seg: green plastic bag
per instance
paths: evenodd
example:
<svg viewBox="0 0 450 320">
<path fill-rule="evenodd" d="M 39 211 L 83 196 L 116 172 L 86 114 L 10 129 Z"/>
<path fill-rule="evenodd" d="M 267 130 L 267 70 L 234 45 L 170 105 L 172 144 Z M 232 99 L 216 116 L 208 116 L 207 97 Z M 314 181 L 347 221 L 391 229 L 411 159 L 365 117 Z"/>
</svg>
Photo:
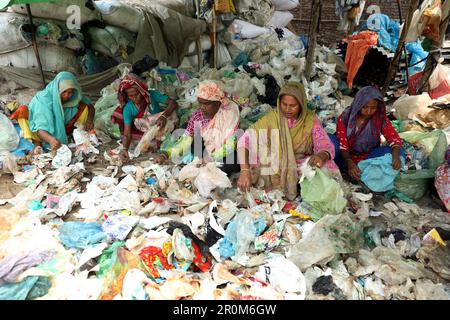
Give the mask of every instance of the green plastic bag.
<svg viewBox="0 0 450 320">
<path fill-rule="evenodd" d="M 434 170 L 429 169 L 423 170 L 409 170 L 408 172 L 399 174 L 396 179 L 394 183 L 395 189 L 405 195 L 409 198 L 417 201 L 424 196 L 426 192 L 429 188 L 429 185 L 434 177 Z"/>
<path fill-rule="evenodd" d="M 328 214 L 338 214 L 342 213 L 347 204 L 347 201 L 344 197 L 343 191 L 338 182 L 329 177 L 320 169 L 316 169 L 316 172 L 314 176 L 311 180 L 305 179 L 300 183 L 302 200 L 311 208 L 311 215 L 314 221 L 318 221 L 324 216 Z"/>
<path fill-rule="evenodd" d="M 439 165 L 441 165 L 444 160 L 445 155 L 447 148 L 447 141 L 445 133 L 441 130 L 435 130 L 431 132 L 423 132 L 411 131 L 403 132 L 399 134 L 401 138 L 410 143 L 417 146 L 423 147 L 425 151 L 429 156 L 429 169 L 435 171 Z"/>
<path fill-rule="evenodd" d="M 117 251 L 120 247 L 124 247 L 125 246 L 125 242 L 121 241 L 115 241 L 111 246 L 104 250 L 100 257 L 99 262 L 99 266 L 100 266 L 99 270 L 96 274 L 97 278 L 101 278 L 105 277 L 105 276 L 115 263 L 117 258 Z"/>
<path fill-rule="evenodd" d="M 114 92 L 113 94 L 100 98 L 95 105 L 95 112 L 96 110 L 94 121 L 96 129 L 102 131 L 107 134 L 111 137 L 116 139 L 120 139 L 120 131 L 119 126 L 111 122 L 111 117 L 115 110 L 119 105 L 117 100 L 117 96 Z"/>
</svg>

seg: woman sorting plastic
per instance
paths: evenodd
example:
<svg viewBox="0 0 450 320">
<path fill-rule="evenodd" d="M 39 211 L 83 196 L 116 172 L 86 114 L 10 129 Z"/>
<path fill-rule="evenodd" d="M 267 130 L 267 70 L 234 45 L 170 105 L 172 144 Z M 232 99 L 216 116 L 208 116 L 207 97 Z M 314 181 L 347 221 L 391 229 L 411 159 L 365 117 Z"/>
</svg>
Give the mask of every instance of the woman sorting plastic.
<svg viewBox="0 0 450 320">
<path fill-rule="evenodd" d="M 68 144 L 68 136 L 72 135 L 76 123 L 84 125 L 84 129 L 90 132 L 94 127 L 93 119 L 94 121 L 95 110 L 89 99 L 83 95 L 78 81 L 72 73 L 68 72 L 60 72 L 43 90 L 38 92 L 33 98 L 28 106 L 21 106 L 11 115 L 11 119 L 16 119 L 21 127 L 24 138 L 29 140 L 34 143 L 35 147 L 32 153 L 37 153 L 42 144 L 46 147 L 56 150 L 63 144 Z"/>
<path fill-rule="evenodd" d="M 130 158 L 128 151 L 130 147 L 132 140 L 140 140 L 145 133 L 152 128 L 158 127 L 159 129 L 156 134 L 152 146 L 154 150 L 159 149 L 160 144 L 165 134 L 172 130 L 178 120 L 175 111 L 178 107 L 175 101 L 174 101 L 167 96 L 156 90 L 149 90 L 145 82 L 135 75 L 130 73 L 124 76 L 121 80 L 117 95 L 119 106 L 114 112 L 112 116 L 112 122 L 118 124 L 123 140 L 122 160 L 126 161 Z M 166 104 L 167 108 L 162 107 Z"/>
<path fill-rule="evenodd" d="M 293 200 L 297 196 L 299 179 L 301 173 L 299 167 L 309 158 L 308 164 L 314 167 L 323 168 L 327 174 L 339 176 L 339 169 L 333 161 L 335 151 L 332 143 L 314 113 L 307 108 L 307 99 L 304 87 L 299 82 L 288 82 L 281 90 L 278 97 L 277 108 L 271 111 L 249 128 L 239 141 L 238 146 L 241 173 L 238 182 L 238 187 L 243 191 L 248 191 L 260 176 L 264 182 L 264 187 L 276 189 L 281 189 L 289 200 Z"/>
<path fill-rule="evenodd" d="M 448 146 L 445 157 L 444 163 L 438 167 L 435 173 L 435 186 L 438 194 L 448 213 L 450 213 L 450 146 Z"/>
<path fill-rule="evenodd" d="M 155 159 L 157 163 L 162 163 L 167 160 L 189 162 L 186 158 L 193 158 L 194 156 L 205 161 L 213 160 L 222 164 L 220 169 L 228 175 L 239 171 L 239 166 L 237 160 L 236 148 L 237 138 L 236 136 L 239 125 L 240 115 L 238 105 L 232 101 L 228 99 L 218 84 L 213 81 L 207 80 L 199 83 L 197 94 L 197 99 L 199 104 L 199 108 L 190 118 L 186 129 L 183 134 L 172 147 L 162 150 L 161 154 Z"/>
<path fill-rule="evenodd" d="M 360 161 L 383 156 L 388 153 L 392 153 L 392 169 L 399 170 L 401 166 L 400 156 L 405 156 L 400 137 L 392 125 L 386 114 L 386 105 L 383 99 L 381 92 L 375 87 L 368 86 L 361 89 L 356 95 L 351 105 L 345 109 L 337 121 L 336 136 L 331 136 L 336 149 L 341 151 L 336 153 L 336 158 L 335 160 L 342 172 L 347 172 L 350 177 L 356 181 L 360 180 L 361 171 L 357 166 Z M 381 135 L 383 135 L 389 144 L 389 146 L 380 146 L 381 142 Z"/>
</svg>

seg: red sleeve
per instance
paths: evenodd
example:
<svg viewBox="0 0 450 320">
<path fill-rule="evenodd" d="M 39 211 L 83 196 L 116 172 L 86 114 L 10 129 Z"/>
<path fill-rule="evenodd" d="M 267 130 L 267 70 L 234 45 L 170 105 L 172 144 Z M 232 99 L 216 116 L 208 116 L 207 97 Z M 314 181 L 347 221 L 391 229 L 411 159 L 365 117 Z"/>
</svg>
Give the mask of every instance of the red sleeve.
<svg viewBox="0 0 450 320">
<path fill-rule="evenodd" d="M 385 119 L 385 123 L 382 129 L 382 133 L 391 147 L 394 145 L 396 145 L 402 148 L 402 144 L 401 139 L 390 121 L 386 115 Z"/>
<path fill-rule="evenodd" d="M 346 129 L 346 128 L 343 123 L 341 117 L 338 117 L 336 129 L 336 134 L 339 141 L 340 147 L 341 150 L 345 150 L 347 151 L 349 150 L 349 146 L 347 138 Z"/>
</svg>

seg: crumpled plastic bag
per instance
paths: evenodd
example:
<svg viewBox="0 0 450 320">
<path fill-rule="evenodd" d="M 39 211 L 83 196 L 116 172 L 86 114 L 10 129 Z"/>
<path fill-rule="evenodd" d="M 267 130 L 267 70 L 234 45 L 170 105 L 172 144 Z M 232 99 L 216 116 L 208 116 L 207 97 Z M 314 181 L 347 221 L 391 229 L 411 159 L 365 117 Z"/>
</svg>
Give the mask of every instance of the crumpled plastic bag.
<svg viewBox="0 0 450 320">
<path fill-rule="evenodd" d="M 338 214 L 342 212 L 346 206 L 347 201 L 344 197 L 343 191 L 338 182 L 332 179 L 325 174 L 319 167 L 314 176 L 310 180 L 306 179 L 300 183 L 302 200 L 311 207 L 311 215 L 314 221 L 316 221 L 328 214 Z"/>
<path fill-rule="evenodd" d="M 91 153 L 98 154 L 99 154 L 99 150 L 94 147 L 98 146 L 98 141 L 94 133 L 90 133 L 86 131 L 82 128 L 76 128 L 73 132 L 73 137 L 76 147 L 75 156 L 76 156 L 80 154 L 84 154 L 86 155 Z"/>
<path fill-rule="evenodd" d="M 289 292 L 298 294 L 298 299 L 304 300 L 306 295 L 306 281 L 304 275 L 294 263 L 280 255 L 274 255 L 268 259 L 267 264 L 260 266 L 258 272 L 255 273 L 255 278 L 259 280 L 270 284 L 281 292 L 285 293 Z"/>
<path fill-rule="evenodd" d="M 149 278 L 145 274 L 145 273 L 138 269 L 130 269 L 125 276 L 123 281 L 122 292 L 120 298 L 126 300 L 149 300 L 148 294 L 146 292 L 143 285 L 147 283 L 151 283 Z M 118 298 L 116 295 L 116 301 Z"/>
<path fill-rule="evenodd" d="M 16 281 L 19 275 L 28 269 L 35 266 L 47 261 L 53 258 L 55 251 L 43 251 L 39 252 L 31 252 L 26 254 L 10 256 L 0 261 L 0 286 L 1 286 L 7 283 L 12 283 Z"/>
<path fill-rule="evenodd" d="M 238 259 L 242 256 L 245 255 L 251 243 L 259 236 L 266 226 L 264 217 L 260 218 L 256 217 L 246 210 L 241 210 L 236 215 L 234 219 L 229 223 L 225 233 L 223 241 L 220 242 L 219 250 L 221 257 L 228 258 L 234 256 Z"/>
<path fill-rule="evenodd" d="M 71 151 L 67 145 L 62 145 L 57 151 L 57 152 L 54 158 L 53 157 L 52 163 L 53 167 L 57 168 L 66 167 L 71 163 L 72 156 L 72 152 Z"/>
<path fill-rule="evenodd" d="M 212 190 L 218 187 L 223 188 L 229 188 L 232 186 L 230 181 L 226 174 L 217 167 L 216 163 L 212 162 L 208 162 L 205 166 L 200 168 L 199 173 L 197 177 L 194 182 L 194 184 L 197 189 L 199 193 L 202 197 L 209 197 Z"/>
<path fill-rule="evenodd" d="M 181 260 L 189 261 L 193 261 L 195 256 L 194 251 L 192 245 L 191 239 L 190 239 L 184 235 L 181 229 L 176 229 L 173 231 L 172 242 L 172 247 L 176 257 L 177 258 Z"/>
<path fill-rule="evenodd" d="M 448 145 L 445 133 L 441 130 L 436 130 L 429 132 L 424 132 L 410 131 L 399 133 L 400 137 L 409 143 L 414 144 L 415 146 L 424 148 L 426 152 L 429 157 L 429 169 L 436 170 L 437 167 L 442 164 Z"/>
<path fill-rule="evenodd" d="M 0 112 L 0 126 L 1 130 L 0 139 L 0 151 L 11 151 L 15 150 L 18 146 L 20 141 L 20 138 L 12 122 L 8 118 L 7 116 Z"/>
<path fill-rule="evenodd" d="M 303 271 L 312 265 L 317 264 L 324 264 L 332 260 L 336 253 L 350 253 L 357 252 L 364 245 L 363 222 L 354 223 L 345 213 L 338 215 L 326 215 L 316 223 L 310 232 L 295 245 L 291 248 L 287 255 L 288 259 L 293 262 Z"/>
<path fill-rule="evenodd" d="M 140 217 L 133 216 L 129 216 L 117 212 L 108 216 L 108 217 L 102 225 L 103 231 L 107 234 L 108 238 L 113 241 L 118 240 L 124 240 L 138 222 Z"/>
<path fill-rule="evenodd" d="M 11 173 L 15 176 L 19 169 L 16 161 L 14 156 L 8 152 L 4 151 L 0 151 L 0 177 L 2 172 Z"/>
<path fill-rule="evenodd" d="M 397 176 L 394 183 L 395 189 L 403 194 L 409 198 L 413 200 L 418 200 L 422 198 L 425 194 L 429 188 L 429 184 L 430 184 L 434 175 L 434 171 L 429 169 L 423 169 L 421 170 L 408 170 L 406 173 L 402 173 Z"/>
<path fill-rule="evenodd" d="M 86 223 L 82 222 L 70 221 L 68 222 L 64 222 L 58 229 L 60 233 L 59 237 L 62 243 L 66 246 L 70 248 L 82 248 L 84 249 L 101 241 L 105 240 L 106 236 L 99 222 L 94 222 Z"/>
<path fill-rule="evenodd" d="M 119 247 L 116 252 L 114 262 L 109 270 L 105 274 L 103 290 L 99 298 L 101 300 L 113 300 L 117 295 L 121 293 L 123 286 L 123 282 L 126 275 L 129 270 L 133 269 L 137 269 L 141 270 L 145 272 L 145 268 L 138 256 L 134 254 L 122 247 Z"/>
<path fill-rule="evenodd" d="M 381 157 L 373 158 L 364 160 L 358 163 L 358 166 L 361 171 L 361 181 L 371 190 L 375 192 L 385 192 L 394 189 L 394 181 L 399 173 L 399 171 L 392 168 L 392 154 L 387 154 Z M 405 165 L 404 157 L 400 157 L 401 167 Z"/>
<path fill-rule="evenodd" d="M 18 283 L 12 283 L 0 286 L 0 300 L 32 300 L 39 297 L 46 295 L 51 285 L 48 277 L 29 276 L 24 279 L 24 280 Z"/>
</svg>

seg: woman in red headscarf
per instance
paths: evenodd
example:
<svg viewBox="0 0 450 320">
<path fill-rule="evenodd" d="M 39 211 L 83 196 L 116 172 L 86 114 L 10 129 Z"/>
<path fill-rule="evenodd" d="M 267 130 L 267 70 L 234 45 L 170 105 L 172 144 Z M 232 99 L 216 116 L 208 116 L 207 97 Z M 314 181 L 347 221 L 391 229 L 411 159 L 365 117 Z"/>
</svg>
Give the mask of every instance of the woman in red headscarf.
<svg viewBox="0 0 450 320">
<path fill-rule="evenodd" d="M 149 90 L 145 82 L 133 74 L 127 74 L 121 80 L 117 96 L 120 105 L 114 112 L 112 116 L 112 122 L 118 124 L 123 138 L 123 146 L 122 159 L 128 160 L 128 150 L 132 139 L 140 139 L 143 135 L 151 126 L 156 125 L 160 128 L 158 135 L 161 139 L 167 128 L 168 120 L 177 122 L 177 119 L 175 111 L 178 106 L 172 99 L 156 90 Z M 166 104 L 168 108 L 163 108 L 161 104 Z"/>
</svg>

